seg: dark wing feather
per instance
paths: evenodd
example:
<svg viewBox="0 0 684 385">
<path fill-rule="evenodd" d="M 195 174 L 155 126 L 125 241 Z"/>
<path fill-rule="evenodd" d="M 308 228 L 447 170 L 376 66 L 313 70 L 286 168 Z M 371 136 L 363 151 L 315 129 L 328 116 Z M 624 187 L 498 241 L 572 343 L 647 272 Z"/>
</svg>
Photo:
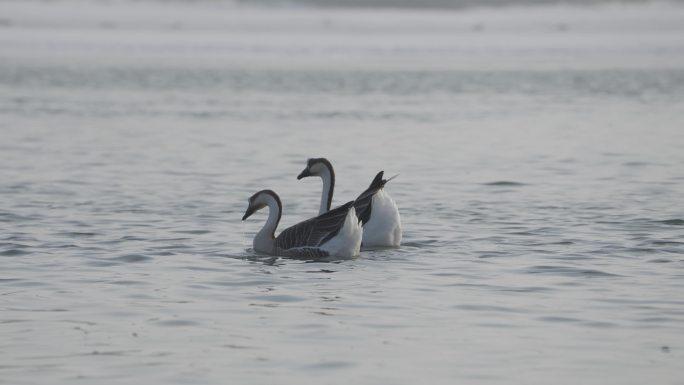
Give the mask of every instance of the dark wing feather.
<svg viewBox="0 0 684 385">
<path fill-rule="evenodd" d="M 372 199 L 373 195 L 368 195 L 368 196 L 356 200 L 354 205 L 359 219 L 364 226 L 370 218 L 370 215 L 372 211 Z"/>
<path fill-rule="evenodd" d="M 384 171 L 380 171 L 375 177 L 367 189 L 359 195 L 354 204 L 358 218 L 359 218 L 364 226 L 370 218 L 372 210 L 372 197 L 389 181 L 383 179 Z"/>
<path fill-rule="evenodd" d="M 329 253 L 319 248 L 304 247 L 302 248 L 295 248 L 286 250 L 283 252 L 283 256 L 291 258 L 302 259 L 307 259 L 314 260 L 324 258 L 329 256 Z"/>
<path fill-rule="evenodd" d="M 301 222 L 282 231 L 278 236 L 275 241 L 277 247 L 284 250 L 301 247 L 316 247 L 320 246 L 335 236 L 344 224 L 347 215 L 353 204 L 353 200 L 344 205 L 327 212 L 314 218 Z"/>
<path fill-rule="evenodd" d="M 324 244 L 338 234 L 339 231 L 343 226 L 349 211 L 353 206 L 353 200 L 344 205 L 334 209 L 326 213 L 315 218 L 316 222 L 316 226 L 315 227 L 310 235 L 309 241 L 316 242 L 319 246 Z"/>
</svg>

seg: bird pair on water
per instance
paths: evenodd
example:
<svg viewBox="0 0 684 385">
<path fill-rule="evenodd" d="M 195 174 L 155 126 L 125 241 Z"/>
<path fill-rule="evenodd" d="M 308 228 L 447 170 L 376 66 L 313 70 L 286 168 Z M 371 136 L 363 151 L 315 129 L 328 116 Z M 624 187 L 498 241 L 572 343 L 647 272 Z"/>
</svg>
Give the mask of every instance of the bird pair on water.
<svg viewBox="0 0 684 385">
<path fill-rule="evenodd" d="M 273 255 L 300 258 L 338 257 L 343 258 L 358 256 L 362 243 L 364 247 L 396 247 L 400 245 L 402 236 L 400 218 L 396 204 L 384 190 L 385 185 L 390 179 L 383 179 L 383 171 L 379 172 L 366 190 L 361 193 L 355 200 L 331 210 L 331 206 L 335 182 L 334 168 L 326 158 L 308 159 L 306 167 L 297 178 L 316 176 L 322 178 L 323 186 L 319 215 L 283 230 L 276 238 L 275 231 L 282 215 L 282 204 L 277 194 L 271 190 L 262 190 L 249 197 L 249 205 L 242 219 L 245 220 L 255 212 L 265 207 L 269 207 L 269 216 L 264 226 L 254 237 L 253 246 L 255 251 Z"/>
</svg>

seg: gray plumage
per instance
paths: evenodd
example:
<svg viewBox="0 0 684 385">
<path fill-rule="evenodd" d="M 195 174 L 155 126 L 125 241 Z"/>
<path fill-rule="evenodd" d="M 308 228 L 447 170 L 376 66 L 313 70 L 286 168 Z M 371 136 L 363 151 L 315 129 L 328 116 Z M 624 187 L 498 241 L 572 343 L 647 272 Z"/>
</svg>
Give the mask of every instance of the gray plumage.
<svg viewBox="0 0 684 385">
<path fill-rule="evenodd" d="M 282 231 L 275 239 L 275 246 L 286 253 L 293 253 L 302 254 L 306 256 L 320 257 L 329 255 L 328 253 L 319 248 L 332 238 L 336 236 L 344 224 L 349 210 L 353 207 L 354 201 L 351 201 L 346 204 L 323 214 L 305 221 L 301 222 Z"/>
</svg>

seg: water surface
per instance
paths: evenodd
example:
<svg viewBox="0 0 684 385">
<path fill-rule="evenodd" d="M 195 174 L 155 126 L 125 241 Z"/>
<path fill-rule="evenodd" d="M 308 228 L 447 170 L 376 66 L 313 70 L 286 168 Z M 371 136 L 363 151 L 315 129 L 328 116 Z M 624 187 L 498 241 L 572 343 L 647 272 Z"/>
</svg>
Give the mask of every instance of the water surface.
<svg viewBox="0 0 684 385">
<path fill-rule="evenodd" d="M 218 4 L 86 3 L 76 11 L 65 3 L 3 2 L 0 48 L 0 383 L 288 383 L 344 384 L 493 383 L 680 384 L 684 375 L 684 130 L 684 10 L 678 6 L 658 4 L 580 8 L 564 6 L 458 11 L 343 10 L 234 8 Z M 284 201 L 283 227 L 316 214 L 320 181 L 295 179 L 309 157 L 327 156 L 337 169 L 336 203 L 355 197 L 379 170 L 401 175 L 386 187 L 401 209 L 405 241 L 399 249 L 365 251 L 358 259 L 326 263 L 268 258 L 251 252 L 251 239 L 265 218 L 264 212 L 241 224 L 249 195 L 264 187 L 277 191 Z"/>
</svg>

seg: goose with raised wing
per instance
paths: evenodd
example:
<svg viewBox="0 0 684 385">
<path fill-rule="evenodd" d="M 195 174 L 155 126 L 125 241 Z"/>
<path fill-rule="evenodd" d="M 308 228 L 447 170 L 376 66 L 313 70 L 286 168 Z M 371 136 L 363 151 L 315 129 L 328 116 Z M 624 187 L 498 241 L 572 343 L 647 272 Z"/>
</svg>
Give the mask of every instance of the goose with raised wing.
<svg viewBox="0 0 684 385">
<path fill-rule="evenodd" d="M 369 186 L 353 203 L 357 215 L 362 222 L 363 230 L 362 246 L 367 247 L 396 247 L 400 245 L 402 237 L 401 221 L 397 205 L 384 189 L 385 184 L 393 178 L 383 179 L 384 172 L 380 170 Z M 335 172 L 330 162 L 324 158 L 312 158 L 307 161 L 305 169 L 298 175 L 297 180 L 306 177 L 317 176 L 322 179 L 323 185 L 319 210 L 319 215 L 330 211 L 335 184 Z"/>
<path fill-rule="evenodd" d="M 276 237 L 275 232 L 282 215 L 282 204 L 278 195 L 271 190 L 263 190 L 256 193 L 249 198 L 249 205 L 242 219 L 243 221 L 259 210 L 268 207 L 269 211 L 268 219 L 263 227 L 256 235 L 253 241 L 253 249 L 265 254 L 297 258 L 319 258 L 330 257 L 349 258 L 358 256 L 362 237 L 362 230 L 360 222 L 356 214 L 353 201 L 318 216 L 296 224 L 284 230 Z"/>
</svg>

